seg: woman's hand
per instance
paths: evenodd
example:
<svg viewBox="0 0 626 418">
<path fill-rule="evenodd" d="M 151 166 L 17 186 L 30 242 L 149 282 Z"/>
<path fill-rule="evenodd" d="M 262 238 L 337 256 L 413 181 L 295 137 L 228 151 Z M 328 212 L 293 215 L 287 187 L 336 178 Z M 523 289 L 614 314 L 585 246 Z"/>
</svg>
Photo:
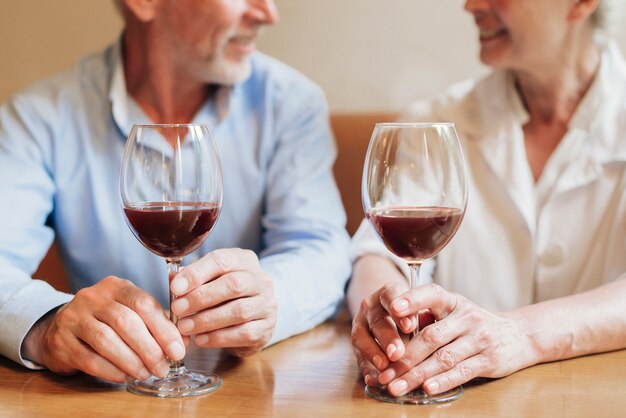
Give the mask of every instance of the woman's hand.
<svg viewBox="0 0 626 418">
<path fill-rule="evenodd" d="M 414 315 L 409 314 L 401 318 L 395 318 L 390 314 L 391 310 L 390 305 L 393 300 L 402 295 L 406 288 L 398 283 L 384 286 L 362 301 L 352 323 L 352 343 L 359 367 L 366 384 L 371 385 L 377 384 L 380 371 L 384 370 L 389 366 L 390 362 L 399 360 L 405 353 L 405 346 L 402 340 L 401 333 L 398 329 L 397 324 L 403 324 L 404 329 L 414 329 L 416 321 Z"/>
<path fill-rule="evenodd" d="M 436 321 L 416 334 L 402 351 L 401 358 L 395 359 L 378 377 L 379 383 L 386 385 L 389 392 L 395 396 L 401 396 L 421 385 L 428 394 L 437 394 L 453 388 L 479 376 L 496 378 L 505 376 L 535 363 L 529 339 L 522 328 L 521 323 L 481 308 L 460 295 L 450 293 L 436 285 L 424 285 L 408 291 L 390 301 L 384 297 L 380 304 L 389 306 L 388 312 L 400 323 L 412 323 L 416 313 L 424 309 L 429 309 Z M 389 333 L 390 324 L 378 322 L 373 325 L 379 329 L 376 334 Z M 369 349 L 368 353 L 376 351 L 371 344 L 359 346 Z M 389 292 L 382 295 L 388 297 Z"/>
</svg>

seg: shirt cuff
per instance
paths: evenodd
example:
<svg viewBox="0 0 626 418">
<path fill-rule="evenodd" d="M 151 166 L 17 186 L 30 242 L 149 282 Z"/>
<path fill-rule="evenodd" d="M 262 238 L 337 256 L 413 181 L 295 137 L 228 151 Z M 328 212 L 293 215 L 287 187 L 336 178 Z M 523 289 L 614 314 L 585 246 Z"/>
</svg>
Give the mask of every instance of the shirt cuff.
<svg viewBox="0 0 626 418">
<path fill-rule="evenodd" d="M 8 301 L 0 312 L 0 321 L 6 325 L 2 328 L 6 332 L 0 340 L 0 352 L 14 361 L 30 369 L 42 369 L 43 367 L 22 357 L 21 348 L 26 335 L 37 321 L 50 311 L 72 300 L 73 295 L 59 292 L 43 281 L 34 280 L 25 288 L 20 290 L 20 294 Z"/>
</svg>

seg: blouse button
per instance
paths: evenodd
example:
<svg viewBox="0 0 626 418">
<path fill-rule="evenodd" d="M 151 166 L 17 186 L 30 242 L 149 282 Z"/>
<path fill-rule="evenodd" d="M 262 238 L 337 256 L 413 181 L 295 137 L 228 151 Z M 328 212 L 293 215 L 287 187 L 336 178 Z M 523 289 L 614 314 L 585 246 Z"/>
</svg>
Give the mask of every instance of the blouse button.
<svg viewBox="0 0 626 418">
<path fill-rule="evenodd" d="M 562 264 L 565 259 L 565 249 L 561 244 L 552 243 L 545 247 L 543 252 L 540 256 L 540 262 L 545 265 L 551 267 L 556 266 Z"/>
</svg>

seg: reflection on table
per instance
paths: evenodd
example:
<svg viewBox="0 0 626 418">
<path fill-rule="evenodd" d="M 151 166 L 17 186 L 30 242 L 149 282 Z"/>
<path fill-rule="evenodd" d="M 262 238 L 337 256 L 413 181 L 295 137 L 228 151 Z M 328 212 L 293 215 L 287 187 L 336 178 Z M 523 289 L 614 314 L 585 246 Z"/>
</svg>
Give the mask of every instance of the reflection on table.
<svg viewBox="0 0 626 418">
<path fill-rule="evenodd" d="M 329 417 L 351 416 L 360 417 L 621 417 L 626 416 L 626 350 L 536 366 L 502 379 L 481 381 L 465 386 L 465 394 L 459 401 L 443 406 L 404 406 L 377 402 L 365 396 L 350 344 L 350 323 L 346 320 L 339 320 L 318 327 L 311 331 L 271 347 L 252 357 L 244 359 L 233 358 L 219 350 L 191 349 L 186 362 L 190 367 L 217 371 L 224 380 L 224 386 L 214 393 L 198 397 L 179 399 L 160 399 L 134 395 L 127 392 L 124 385 L 110 384 L 82 374 L 65 377 L 43 371 L 30 371 L 0 357 L 0 417 L 169 417 Z"/>
</svg>

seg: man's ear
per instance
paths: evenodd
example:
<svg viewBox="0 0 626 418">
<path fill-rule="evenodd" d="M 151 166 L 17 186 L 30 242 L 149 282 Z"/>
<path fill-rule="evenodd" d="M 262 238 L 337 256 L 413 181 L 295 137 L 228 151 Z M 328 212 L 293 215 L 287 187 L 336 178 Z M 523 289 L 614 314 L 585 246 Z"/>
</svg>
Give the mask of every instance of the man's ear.
<svg viewBox="0 0 626 418">
<path fill-rule="evenodd" d="M 145 23 L 150 21 L 154 19 L 156 12 L 158 6 L 159 0 L 123 0 L 123 4 L 124 8 L 138 20 Z"/>
<path fill-rule="evenodd" d="M 572 0 L 572 6 L 570 12 L 568 16 L 568 20 L 572 23 L 581 22 L 588 18 L 595 11 L 598 6 L 600 0 Z"/>
</svg>

